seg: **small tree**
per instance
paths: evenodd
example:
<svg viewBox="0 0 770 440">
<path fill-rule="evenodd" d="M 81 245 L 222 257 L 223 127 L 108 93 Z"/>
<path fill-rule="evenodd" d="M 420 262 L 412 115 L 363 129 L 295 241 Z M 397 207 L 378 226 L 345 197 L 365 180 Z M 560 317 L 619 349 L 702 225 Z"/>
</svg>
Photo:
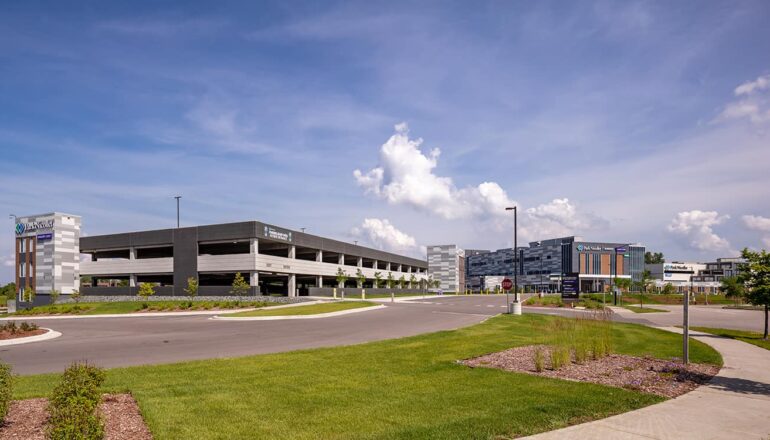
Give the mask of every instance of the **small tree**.
<svg viewBox="0 0 770 440">
<path fill-rule="evenodd" d="M 245 280 L 241 273 L 237 272 L 235 275 L 230 292 L 233 295 L 237 297 L 237 301 L 240 302 L 242 296 L 247 294 L 250 286 Z"/>
<path fill-rule="evenodd" d="M 342 285 L 344 287 L 347 280 L 348 280 L 349 276 L 342 268 L 338 268 L 338 270 L 336 274 L 336 278 L 338 285 Z"/>
<path fill-rule="evenodd" d="M 770 306 L 770 253 L 764 250 L 757 252 L 744 248 L 741 254 L 746 261 L 737 277 L 743 285 L 745 290 L 744 296 L 749 303 L 755 305 L 764 307 L 764 328 L 763 339 L 768 340 L 768 313 Z"/>
<path fill-rule="evenodd" d="M 33 302 L 36 296 L 36 293 L 34 289 L 28 286 L 23 290 L 22 294 L 22 298 L 25 302 L 29 303 Z"/>
<path fill-rule="evenodd" d="M 378 271 L 379 272 L 375 272 L 374 276 L 375 284 L 375 288 L 379 288 L 382 286 L 383 280 L 382 273 Z"/>
<path fill-rule="evenodd" d="M 640 280 L 634 283 L 640 292 L 639 298 L 640 302 L 640 308 L 643 308 L 643 304 L 644 294 L 645 296 L 649 287 L 653 282 L 651 274 L 649 270 L 644 270 L 641 275 Z"/>
<path fill-rule="evenodd" d="M 417 279 L 415 275 L 413 274 L 411 274 L 409 280 L 409 285 L 410 289 L 414 289 Z"/>
<path fill-rule="evenodd" d="M 441 284 L 440 280 L 436 279 L 434 280 L 433 281 L 433 287 L 437 289 L 439 288 Z"/>
<path fill-rule="evenodd" d="M 49 294 L 50 303 L 52 304 L 56 304 L 60 296 L 60 292 L 58 290 L 54 289 L 52 289 Z"/>
<path fill-rule="evenodd" d="M 388 289 L 392 289 L 395 283 L 395 279 L 390 271 L 388 274 L 386 280 Z"/>
<path fill-rule="evenodd" d="M 738 300 L 744 296 L 745 290 L 743 285 L 739 278 L 735 277 L 726 277 L 721 280 L 720 290 L 724 293 L 727 298 L 733 298 L 737 307 Z"/>
<path fill-rule="evenodd" d="M 196 277 L 189 277 L 187 280 L 187 287 L 183 290 L 186 292 L 190 302 L 196 297 L 198 293 L 199 283 Z"/>
<path fill-rule="evenodd" d="M 147 299 L 151 296 L 155 294 L 155 286 L 150 283 L 141 283 L 139 287 L 138 294 L 143 300 L 143 304 L 146 308 L 147 304 Z"/>
<path fill-rule="evenodd" d="M 78 305 L 81 298 L 81 294 L 79 290 L 78 289 L 74 289 L 70 295 L 71 299 L 73 299 L 77 305 Z"/>
<path fill-rule="evenodd" d="M 404 289 L 404 288 L 406 284 L 406 279 L 404 275 L 401 275 L 399 279 L 398 280 L 398 284 L 400 289 Z"/>
<path fill-rule="evenodd" d="M 357 284 L 359 288 L 363 288 L 363 285 L 366 280 L 366 276 L 365 276 L 360 268 L 358 268 L 356 272 L 356 278 Z"/>
<path fill-rule="evenodd" d="M 671 295 L 675 293 L 676 293 L 676 289 L 674 287 L 671 283 L 666 283 L 663 288 L 661 293 L 667 295 Z"/>
</svg>

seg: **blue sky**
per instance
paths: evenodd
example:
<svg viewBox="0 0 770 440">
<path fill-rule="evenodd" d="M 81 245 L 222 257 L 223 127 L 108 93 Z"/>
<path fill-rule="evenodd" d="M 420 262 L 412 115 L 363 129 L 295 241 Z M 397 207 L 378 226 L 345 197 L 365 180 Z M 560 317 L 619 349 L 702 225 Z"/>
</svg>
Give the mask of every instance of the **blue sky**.
<svg viewBox="0 0 770 440">
<path fill-rule="evenodd" d="M 256 219 L 419 256 L 427 244 L 456 243 L 469 248 L 498 248 L 511 245 L 510 218 L 499 208 L 511 202 L 521 207 L 522 239 L 535 240 L 568 233 L 598 240 L 637 241 L 678 260 L 702 260 L 728 255 L 745 246 L 770 247 L 770 25 L 770 4 L 763 2 L 620 2 L 272 2 L 175 3 L 171 2 L 90 3 L 30 2 L 4 5 L 0 20 L 0 206 L 17 215 L 57 210 L 83 215 L 84 232 L 90 235 L 175 225 L 174 194 L 182 194 L 182 223 L 188 225 Z M 0 232 L 0 281 L 11 279 L 12 220 Z"/>
</svg>

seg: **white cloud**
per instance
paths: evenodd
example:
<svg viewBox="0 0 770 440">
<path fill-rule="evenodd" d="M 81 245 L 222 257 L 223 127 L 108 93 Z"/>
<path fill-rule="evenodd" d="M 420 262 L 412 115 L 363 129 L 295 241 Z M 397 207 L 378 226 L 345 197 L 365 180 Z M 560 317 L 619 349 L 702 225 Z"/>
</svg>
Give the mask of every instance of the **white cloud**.
<svg viewBox="0 0 770 440">
<path fill-rule="evenodd" d="M 743 215 L 742 219 L 745 225 L 750 229 L 766 233 L 761 238 L 762 242 L 765 246 L 770 247 L 770 218 L 760 216 L 750 215 Z"/>
<path fill-rule="evenodd" d="M 692 210 L 678 213 L 668 226 L 667 230 L 672 233 L 687 239 L 690 247 L 702 251 L 711 251 L 730 250 L 730 243 L 725 239 L 719 236 L 713 231 L 713 227 L 721 224 L 731 217 L 727 215 L 720 216 L 717 211 L 708 211 Z"/>
<path fill-rule="evenodd" d="M 763 91 L 770 89 L 770 75 L 759 76 L 756 80 L 746 82 L 735 88 L 734 93 L 738 100 L 728 103 L 716 119 L 716 121 L 736 120 L 746 118 L 756 124 L 770 120 L 770 96 Z"/>
<path fill-rule="evenodd" d="M 11 254 L 5 257 L 2 257 L 2 265 L 6 267 L 14 267 L 15 263 L 15 255 Z"/>
<path fill-rule="evenodd" d="M 548 203 L 542 204 L 536 207 L 526 209 L 524 212 L 525 216 L 522 229 L 522 235 L 526 238 L 534 240 L 574 235 L 593 226 L 589 218 L 579 213 L 576 206 L 570 202 L 566 197 L 562 199 L 555 199 Z"/>
<path fill-rule="evenodd" d="M 426 154 L 419 149 L 423 139 L 410 139 L 407 123 L 402 123 L 395 126 L 395 132 L 381 148 L 380 153 L 381 165 L 365 173 L 357 169 L 353 173 L 358 184 L 367 192 L 384 199 L 391 204 L 404 204 L 439 215 L 447 219 L 468 218 L 476 216 L 504 215 L 504 208 L 515 204 L 496 182 L 484 182 L 475 187 L 457 188 L 451 178 L 433 174 L 441 151 L 436 147 Z"/>
<path fill-rule="evenodd" d="M 374 246 L 380 249 L 392 252 L 414 254 L 418 252 L 424 255 L 424 246 L 418 246 L 415 238 L 400 230 L 390 223 L 389 219 L 366 218 L 360 226 L 355 228 L 351 231 L 354 236 L 360 237 Z"/>
<path fill-rule="evenodd" d="M 755 81 L 749 81 L 742 84 L 735 88 L 734 92 L 736 96 L 745 95 L 749 95 L 753 93 L 758 90 L 762 90 L 770 88 L 770 74 L 758 77 Z"/>
<path fill-rule="evenodd" d="M 750 229 L 765 232 L 770 232 L 770 218 L 760 216 L 750 215 L 743 215 L 742 219 L 745 225 Z"/>
</svg>

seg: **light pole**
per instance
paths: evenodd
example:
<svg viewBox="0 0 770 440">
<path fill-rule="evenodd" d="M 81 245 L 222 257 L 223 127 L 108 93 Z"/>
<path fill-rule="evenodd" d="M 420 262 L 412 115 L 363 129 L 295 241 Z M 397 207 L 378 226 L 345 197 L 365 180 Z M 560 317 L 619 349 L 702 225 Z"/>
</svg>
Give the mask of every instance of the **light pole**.
<svg viewBox="0 0 770 440">
<path fill-rule="evenodd" d="M 506 211 L 513 210 L 514 214 L 514 257 L 513 261 L 514 265 L 514 297 L 513 314 L 520 315 L 521 313 L 521 306 L 519 302 L 518 289 L 518 275 L 519 255 L 517 243 L 517 205 L 512 207 L 505 207 Z"/>
<path fill-rule="evenodd" d="M 180 226 L 180 216 L 179 212 L 180 206 L 180 200 L 182 196 L 180 196 L 178 195 L 173 197 L 176 199 L 177 217 L 177 228 L 181 227 Z"/>
</svg>

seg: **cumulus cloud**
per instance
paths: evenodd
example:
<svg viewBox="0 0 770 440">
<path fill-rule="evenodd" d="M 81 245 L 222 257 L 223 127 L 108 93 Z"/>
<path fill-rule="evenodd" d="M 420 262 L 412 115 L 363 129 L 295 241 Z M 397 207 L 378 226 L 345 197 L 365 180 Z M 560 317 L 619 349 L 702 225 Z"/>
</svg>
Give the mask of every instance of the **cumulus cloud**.
<svg viewBox="0 0 770 440">
<path fill-rule="evenodd" d="M 745 225 L 750 229 L 764 233 L 761 239 L 763 244 L 768 247 L 770 247 L 770 218 L 760 216 L 750 215 L 744 215 L 742 219 Z"/>
<path fill-rule="evenodd" d="M 474 187 L 457 188 L 450 177 L 439 176 L 434 173 L 440 154 L 440 149 L 435 148 L 426 153 L 420 150 L 422 139 L 410 139 L 407 123 L 402 123 L 395 126 L 395 132 L 380 149 L 380 165 L 366 172 L 356 169 L 353 174 L 358 184 L 367 192 L 383 199 L 392 204 L 404 204 L 439 215 L 447 219 L 469 218 L 475 216 L 504 215 L 504 208 L 515 204 L 499 184 L 492 182 L 484 182 Z"/>
<path fill-rule="evenodd" d="M 746 82 L 738 86 L 734 90 L 734 94 L 738 99 L 727 104 L 716 120 L 721 121 L 743 119 L 747 119 L 754 123 L 761 123 L 766 121 L 770 121 L 770 97 L 766 91 L 770 90 L 770 75 L 759 76 L 756 80 Z"/>
<path fill-rule="evenodd" d="M 522 229 L 522 236 L 534 240 L 557 237 L 574 235 L 593 226 L 591 220 L 588 216 L 579 213 L 577 207 L 566 198 L 555 199 L 550 202 L 539 205 L 525 210 Z"/>
<path fill-rule="evenodd" d="M 745 95 L 750 95 L 756 91 L 760 90 L 764 90 L 770 88 L 770 74 L 758 77 L 755 81 L 749 81 L 742 84 L 735 88 L 734 93 L 736 96 Z"/>
<path fill-rule="evenodd" d="M 708 211 L 692 210 L 690 211 L 679 212 L 667 227 L 668 231 L 672 233 L 688 240 L 688 245 L 695 249 L 702 251 L 725 251 L 730 249 L 730 244 L 726 239 L 721 237 L 714 232 L 713 227 L 721 224 L 730 218 L 728 214 L 720 216 L 717 211 Z"/>
<path fill-rule="evenodd" d="M 750 215 L 743 215 L 742 219 L 745 225 L 750 229 L 765 232 L 770 232 L 770 218 L 760 216 Z"/>
<path fill-rule="evenodd" d="M 418 246 L 415 238 L 396 228 L 388 219 L 366 218 L 360 226 L 354 228 L 351 232 L 355 237 L 360 237 L 374 246 L 380 249 L 392 252 L 416 254 L 417 252 L 424 253 L 424 246 Z"/>
</svg>

